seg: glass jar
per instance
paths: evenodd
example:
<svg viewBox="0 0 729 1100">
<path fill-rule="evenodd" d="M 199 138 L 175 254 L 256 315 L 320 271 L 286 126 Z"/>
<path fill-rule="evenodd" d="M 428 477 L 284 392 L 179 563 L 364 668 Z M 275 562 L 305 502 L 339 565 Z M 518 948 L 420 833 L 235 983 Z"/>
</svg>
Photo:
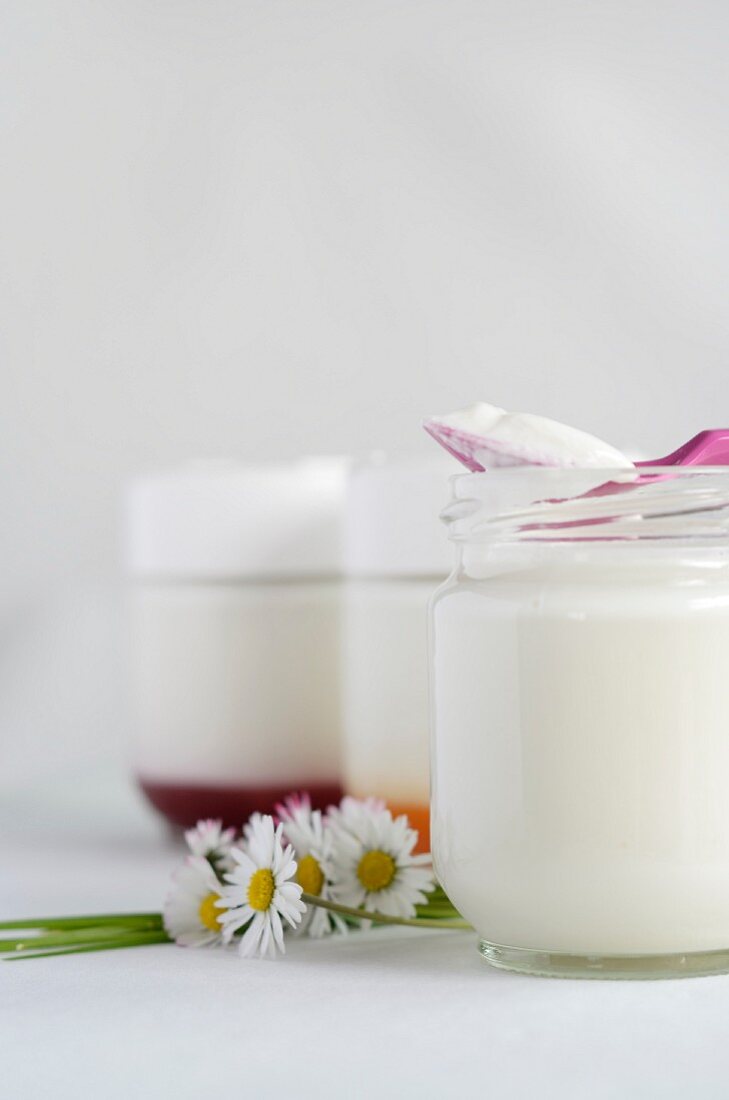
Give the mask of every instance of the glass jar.
<svg viewBox="0 0 729 1100">
<path fill-rule="evenodd" d="M 405 813 L 419 834 L 418 849 L 429 850 L 429 808 L 430 790 L 428 736 L 427 641 L 427 606 L 432 593 L 449 573 L 452 552 L 436 514 L 443 501 L 452 463 L 444 459 L 382 459 L 359 464 L 351 472 L 345 511 L 345 565 L 346 575 L 343 628 L 343 769 L 345 789 L 356 797 L 377 796 L 385 800 L 394 815 Z"/>
<path fill-rule="evenodd" d="M 459 553 L 456 571 L 434 597 L 431 610 L 433 845 L 436 873 L 455 904 L 478 931 L 483 956 L 497 967 L 541 974 L 592 977 L 662 977 L 729 971 L 729 471 L 721 468 L 642 468 L 639 475 L 520 467 L 456 477 L 445 518 Z"/>
<path fill-rule="evenodd" d="M 128 535 L 131 574 L 132 682 L 135 717 L 131 761 L 139 783 L 152 804 L 173 823 L 189 827 L 199 818 L 218 817 L 237 827 L 254 811 L 269 812 L 288 792 L 306 790 L 322 809 L 341 798 L 341 706 L 340 675 L 342 510 L 347 466 L 337 459 L 312 459 L 251 467 L 230 463 L 203 463 L 140 479 L 129 494 Z"/>
</svg>

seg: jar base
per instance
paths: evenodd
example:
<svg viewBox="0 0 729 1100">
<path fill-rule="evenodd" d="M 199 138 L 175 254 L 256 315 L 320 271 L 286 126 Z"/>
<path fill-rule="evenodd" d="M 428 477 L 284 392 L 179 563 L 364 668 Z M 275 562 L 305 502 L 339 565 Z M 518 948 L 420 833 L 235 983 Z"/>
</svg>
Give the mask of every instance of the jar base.
<svg viewBox="0 0 729 1100">
<path fill-rule="evenodd" d="M 625 980 L 635 979 L 642 980 L 708 976 L 729 973 L 729 949 L 678 954 L 618 955 L 575 955 L 510 947 L 479 940 L 479 950 L 483 958 L 495 968 L 544 977 L 584 979 Z"/>
<path fill-rule="evenodd" d="M 253 812 L 275 813 L 275 806 L 291 793 L 305 792 L 309 794 L 313 808 L 325 810 L 328 806 L 339 802 L 342 792 L 338 783 L 294 782 L 287 784 L 218 786 L 210 785 L 184 785 L 176 783 L 163 783 L 138 777 L 139 786 L 155 809 L 174 825 L 186 828 L 194 826 L 199 819 L 221 818 L 224 825 L 239 828 Z"/>
</svg>

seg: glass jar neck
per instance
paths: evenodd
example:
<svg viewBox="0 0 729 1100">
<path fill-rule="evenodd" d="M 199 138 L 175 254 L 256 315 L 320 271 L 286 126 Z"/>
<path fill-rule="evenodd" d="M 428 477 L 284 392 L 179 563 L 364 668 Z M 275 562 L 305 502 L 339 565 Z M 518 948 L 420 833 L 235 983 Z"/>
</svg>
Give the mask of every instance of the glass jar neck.
<svg viewBox="0 0 729 1100">
<path fill-rule="evenodd" d="M 692 553 L 703 550 L 720 553 L 729 547 L 729 467 L 651 467 L 627 472 L 517 467 L 452 478 L 452 499 L 442 515 L 453 541 L 462 546 L 488 548 L 542 547 L 545 554 L 594 554 L 608 550 L 627 552 L 650 545 L 653 553 Z"/>
</svg>

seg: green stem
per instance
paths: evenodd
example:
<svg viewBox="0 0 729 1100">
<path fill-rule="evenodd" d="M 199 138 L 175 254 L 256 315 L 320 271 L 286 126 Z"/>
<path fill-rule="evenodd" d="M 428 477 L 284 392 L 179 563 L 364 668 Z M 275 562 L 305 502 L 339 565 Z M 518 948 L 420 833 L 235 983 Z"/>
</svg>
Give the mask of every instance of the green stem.
<svg viewBox="0 0 729 1100">
<path fill-rule="evenodd" d="M 427 903 L 416 905 L 416 911 L 425 915 L 432 913 L 447 913 L 452 916 L 459 917 L 460 915 L 453 905 L 449 902 L 444 900 L 442 901 L 432 902 L 428 901 Z"/>
<path fill-rule="evenodd" d="M 9 962 L 72 954 L 128 948 L 172 942 L 164 931 L 150 931 L 124 936 L 120 936 L 105 941 L 68 946 L 45 951 L 23 951 L 9 956 L 2 961 Z"/>
<path fill-rule="evenodd" d="M 120 936 L 127 936 L 135 932 L 145 930 L 119 926 L 88 927 L 84 929 L 52 931 L 48 934 L 26 935 L 16 939 L 0 939 L 0 953 L 10 951 L 33 950 L 43 947 L 49 947 L 69 945 L 97 940 L 101 941 Z"/>
<path fill-rule="evenodd" d="M 457 929 L 470 929 L 473 927 L 462 919 L 448 919 L 404 918 L 388 916 L 378 912 L 363 911 L 359 908 L 349 907 L 314 896 L 304 892 L 301 897 L 305 904 L 319 907 L 338 914 L 357 918 L 361 920 L 370 920 L 374 922 L 420 928 Z"/>
<path fill-rule="evenodd" d="M 79 929 L 107 926 L 144 930 L 158 930 L 163 927 L 162 916 L 158 913 L 119 913 L 94 916 L 49 917 L 21 919 L 0 922 L 0 931 L 42 929 L 46 930 Z"/>
</svg>

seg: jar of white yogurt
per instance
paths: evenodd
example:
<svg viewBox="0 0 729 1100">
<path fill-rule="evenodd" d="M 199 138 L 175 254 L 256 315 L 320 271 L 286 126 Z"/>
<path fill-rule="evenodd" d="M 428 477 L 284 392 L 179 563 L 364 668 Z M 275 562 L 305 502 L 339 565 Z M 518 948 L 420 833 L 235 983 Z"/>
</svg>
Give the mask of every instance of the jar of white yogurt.
<svg viewBox="0 0 729 1100">
<path fill-rule="evenodd" d="M 128 559 L 133 582 L 131 597 L 133 691 L 135 712 L 132 753 L 133 768 L 148 799 L 171 821 L 187 827 L 202 817 L 219 817 L 237 826 L 255 810 L 269 811 L 291 790 L 308 790 L 315 805 L 324 807 L 340 798 L 340 641 L 343 502 L 347 465 L 339 459 L 312 459 L 251 467 L 232 463 L 203 463 L 140 479 L 131 489 L 128 500 Z"/>
<path fill-rule="evenodd" d="M 429 850 L 429 762 L 427 652 L 427 607 L 430 597 L 450 571 L 454 553 L 436 516 L 446 500 L 452 463 L 445 459 L 381 459 L 359 464 L 352 469 L 346 502 L 343 694 L 343 772 L 346 791 L 357 797 L 378 796 L 386 801 L 393 814 L 406 813 L 419 834 L 419 849 Z"/>
<path fill-rule="evenodd" d="M 514 467 L 455 477 L 445 518 L 458 552 L 458 569 L 434 597 L 431 612 L 433 752 L 432 844 L 437 874 L 456 906 L 478 931 L 483 955 L 495 966 L 535 973 L 601 977 L 663 977 L 729 971 L 729 471 L 725 468 L 643 468 L 638 472 Z"/>
</svg>

